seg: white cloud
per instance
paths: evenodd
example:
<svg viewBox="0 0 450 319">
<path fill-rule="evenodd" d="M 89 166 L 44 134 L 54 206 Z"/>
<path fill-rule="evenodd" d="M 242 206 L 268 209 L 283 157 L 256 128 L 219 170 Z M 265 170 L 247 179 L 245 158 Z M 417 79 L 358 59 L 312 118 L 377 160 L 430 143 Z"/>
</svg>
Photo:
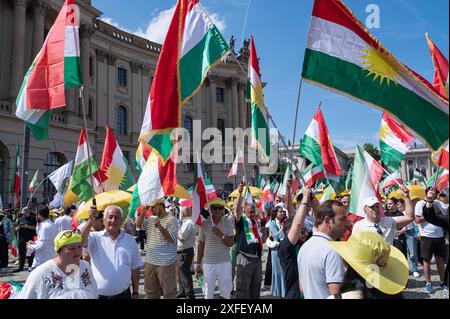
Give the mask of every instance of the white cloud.
<svg viewBox="0 0 450 319">
<path fill-rule="evenodd" d="M 130 33 L 134 33 L 132 32 L 126 28 L 122 26 L 118 23 L 113 20 L 112 18 L 106 17 L 102 17 L 100 20 L 117 28 L 121 30 Z"/>
<path fill-rule="evenodd" d="M 153 18 L 148 24 L 145 30 L 141 28 L 134 32 L 133 33 L 139 36 L 150 40 L 151 41 L 161 44 L 163 43 L 165 38 L 171 21 L 175 6 L 172 7 L 172 8 L 160 11 L 158 15 Z M 220 31 L 223 33 L 226 27 L 226 23 L 225 20 L 221 19 L 219 14 L 210 12 L 212 13 L 208 13 L 210 17 Z M 158 11 L 154 10 L 153 12 L 155 13 Z"/>
</svg>

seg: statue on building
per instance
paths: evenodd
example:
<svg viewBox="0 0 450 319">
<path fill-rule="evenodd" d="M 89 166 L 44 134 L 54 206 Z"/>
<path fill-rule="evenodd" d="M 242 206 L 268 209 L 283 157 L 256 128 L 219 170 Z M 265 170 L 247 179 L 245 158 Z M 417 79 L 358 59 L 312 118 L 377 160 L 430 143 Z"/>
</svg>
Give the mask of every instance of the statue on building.
<svg viewBox="0 0 450 319">
<path fill-rule="evenodd" d="M 233 54 L 235 53 L 235 40 L 234 35 L 232 35 L 229 41 L 229 45 L 230 49 Z"/>
<path fill-rule="evenodd" d="M 250 53 L 249 49 L 250 41 L 251 40 L 246 39 L 245 38 L 243 42 L 243 46 L 240 50 L 240 54 L 243 56 L 244 56 L 248 57 Z"/>
</svg>

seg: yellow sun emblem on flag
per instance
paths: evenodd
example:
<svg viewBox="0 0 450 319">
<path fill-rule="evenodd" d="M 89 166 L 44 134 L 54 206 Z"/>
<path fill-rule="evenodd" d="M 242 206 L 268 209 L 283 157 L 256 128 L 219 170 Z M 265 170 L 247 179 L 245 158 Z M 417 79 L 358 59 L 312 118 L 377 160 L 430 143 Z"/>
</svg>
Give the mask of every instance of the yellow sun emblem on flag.
<svg viewBox="0 0 450 319">
<path fill-rule="evenodd" d="M 123 173 L 119 167 L 112 165 L 111 164 L 108 168 L 106 175 L 108 176 L 108 184 L 116 186 L 120 186 L 123 177 Z"/>
<path fill-rule="evenodd" d="M 390 56 L 371 47 L 368 49 L 363 49 L 364 54 L 360 57 L 363 59 L 363 63 L 364 70 L 370 71 L 366 76 L 375 75 L 373 79 L 374 81 L 380 78 L 380 86 L 385 79 L 389 87 L 390 81 L 392 81 L 397 85 L 399 78 L 398 72 L 394 62 Z"/>
</svg>

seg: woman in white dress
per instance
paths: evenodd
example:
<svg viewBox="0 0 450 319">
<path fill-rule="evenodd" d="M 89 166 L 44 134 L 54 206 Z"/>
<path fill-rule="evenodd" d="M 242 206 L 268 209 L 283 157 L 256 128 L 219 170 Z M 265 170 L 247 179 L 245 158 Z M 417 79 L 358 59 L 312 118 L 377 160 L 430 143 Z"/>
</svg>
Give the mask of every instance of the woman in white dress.
<svg viewBox="0 0 450 319">
<path fill-rule="evenodd" d="M 39 266 L 32 271 L 18 297 L 20 299 L 98 299 L 97 286 L 90 265 L 81 259 L 82 249 L 81 243 L 82 239 L 80 235 L 70 230 L 66 230 L 58 234 L 54 241 L 55 245 L 56 257 Z"/>
</svg>

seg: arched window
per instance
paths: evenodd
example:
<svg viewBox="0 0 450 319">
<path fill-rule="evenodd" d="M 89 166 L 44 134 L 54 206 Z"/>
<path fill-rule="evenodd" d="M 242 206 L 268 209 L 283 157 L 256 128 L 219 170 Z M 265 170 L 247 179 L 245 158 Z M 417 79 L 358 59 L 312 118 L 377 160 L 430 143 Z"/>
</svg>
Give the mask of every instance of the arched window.
<svg viewBox="0 0 450 319">
<path fill-rule="evenodd" d="M 226 140 L 225 139 L 225 123 L 223 119 L 217 119 L 217 127 L 221 133 L 222 137 L 222 141 Z"/>
<path fill-rule="evenodd" d="M 63 154 L 55 152 L 49 152 L 44 162 L 44 178 L 45 178 L 54 171 L 63 165 L 67 162 L 65 157 Z M 52 200 L 57 191 L 52 182 L 47 178 L 44 182 L 44 186 L 43 195 L 44 199 L 48 202 Z"/>
<path fill-rule="evenodd" d="M 124 106 L 120 106 L 118 107 L 117 126 L 117 131 L 119 135 L 126 135 L 127 133 L 127 112 L 125 107 Z"/>
<path fill-rule="evenodd" d="M 187 115 L 183 117 L 183 128 L 187 130 L 188 131 L 190 136 L 189 138 L 192 142 L 193 136 L 193 121 L 191 116 Z"/>
</svg>

